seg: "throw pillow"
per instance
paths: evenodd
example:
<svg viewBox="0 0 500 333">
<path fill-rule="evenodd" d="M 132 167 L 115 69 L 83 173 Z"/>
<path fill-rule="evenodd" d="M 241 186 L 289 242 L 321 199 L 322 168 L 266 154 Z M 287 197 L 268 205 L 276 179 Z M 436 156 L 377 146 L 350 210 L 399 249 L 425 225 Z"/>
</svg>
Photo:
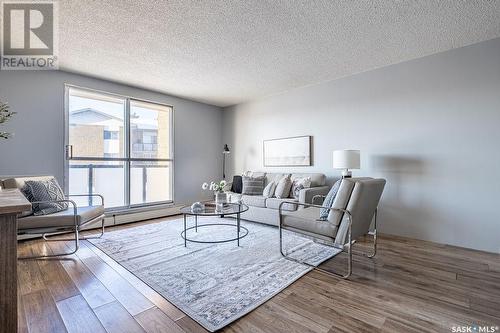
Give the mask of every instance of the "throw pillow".
<svg viewBox="0 0 500 333">
<path fill-rule="evenodd" d="M 265 178 L 263 176 L 261 177 L 254 177 L 242 176 L 242 184 L 243 182 L 242 190 L 242 194 L 247 195 L 262 195 L 264 187 L 264 182 Z"/>
<path fill-rule="evenodd" d="M 276 187 L 276 183 L 273 181 L 272 181 L 264 188 L 263 192 L 263 196 L 267 198 L 272 198 L 274 195 Z"/>
<path fill-rule="evenodd" d="M 233 179 L 231 188 L 231 192 L 242 194 L 242 176 L 233 176 Z"/>
<path fill-rule="evenodd" d="M 37 181 L 26 181 L 24 186 L 21 190 L 29 202 L 64 200 L 65 198 L 63 191 L 54 177 L 49 180 Z M 64 202 L 59 203 L 46 203 L 34 204 L 32 205 L 33 215 L 37 216 L 42 215 L 47 215 L 68 209 L 68 203 Z"/>
<path fill-rule="evenodd" d="M 298 178 L 293 180 L 292 185 L 290 196 L 296 199 L 300 198 L 299 197 L 300 190 L 311 187 L 311 177 L 305 177 L 303 178 Z"/>
<path fill-rule="evenodd" d="M 342 180 L 340 179 L 335 182 L 335 183 L 330 190 L 325 198 L 325 199 L 322 206 L 325 207 L 320 209 L 320 219 L 325 221 L 328 217 L 330 210 L 326 208 L 329 208 L 332 206 L 338 192 Z"/>
<path fill-rule="evenodd" d="M 278 183 L 276 187 L 275 193 L 275 197 L 280 199 L 287 198 L 289 195 L 292 184 L 291 180 L 289 176 L 286 176 L 281 179 Z"/>
</svg>

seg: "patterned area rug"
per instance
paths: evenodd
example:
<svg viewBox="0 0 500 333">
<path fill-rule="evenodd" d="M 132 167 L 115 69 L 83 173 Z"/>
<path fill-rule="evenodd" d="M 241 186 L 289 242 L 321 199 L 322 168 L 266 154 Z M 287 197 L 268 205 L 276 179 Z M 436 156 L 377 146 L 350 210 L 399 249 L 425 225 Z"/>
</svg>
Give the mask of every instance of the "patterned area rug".
<svg viewBox="0 0 500 333">
<path fill-rule="evenodd" d="M 309 271 L 310 267 L 283 258 L 279 251 L 279 235 L 277 227 L 242 221 L 242 225 L 249 230 L 248 235 L 240 241 L 240 248 L 234 242 L 215 244 L 188 243 L 186 248 L 180 234 L 183 229 L 183 220 L 179 219 L 106 233 L 102 239 L 93 239 L 91 242 L 208 330 L 213 331 L 220 329 L 251 311 L 268 300 Z M 284 232 L 285 248 L 292 257 L 317 265 L 337 254 L 340 250 L 313 242 L 294 233 Z M 210 226 L 188 231 L 188 237 L 200 240 L 218 240 L 236 237 L 236 228 L 229 226 Z M 236 223 L 235 219 L 221 219 L 217 217 L 199 218 L 199 224 L 216 223 Z M 189 219 L 189 226 L 194 223 Z"/>
</svg>

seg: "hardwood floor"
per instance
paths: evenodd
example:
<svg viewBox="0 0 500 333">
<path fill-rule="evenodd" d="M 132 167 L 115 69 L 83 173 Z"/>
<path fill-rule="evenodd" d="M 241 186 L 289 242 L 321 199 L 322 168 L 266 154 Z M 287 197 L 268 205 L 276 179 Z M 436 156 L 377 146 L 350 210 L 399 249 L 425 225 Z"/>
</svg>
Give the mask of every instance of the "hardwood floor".
<svg viewBox="0 0 500 333">
<path fill-rule="evenodd" d="M 259 333 L 288 332 L 452 332 L 452 327 L 473 325 L 500 326 L 500 255 L 470 250 L 444 245 L 390 236 L 380 236 L 378 255 L 372 260 L 358 254 L 367 250 L 367 242 L 358 242 L 354 247 L 353 274 L 349 280 L 342 280 L 313 270 L 257 309 L 225 328 L 223 332 L 254 332 Z M 19 319 L 19 332 L 121 332 L 206 332 L 203 328 L 87 241 L 82 241 L 82 247 L 78 253 L 62 260 L 18 261 Z M 62 251 L 72 246 L 72 242 L 47 242 L 34 240 L 19 243 L 19 254 Z M 326 269 L 339 269 L 344 266 L 345 257 L 332 259 L 322 266 Z M 156 220 L 108 228 L 109 231 L 160 221 Z"/>
</svg>

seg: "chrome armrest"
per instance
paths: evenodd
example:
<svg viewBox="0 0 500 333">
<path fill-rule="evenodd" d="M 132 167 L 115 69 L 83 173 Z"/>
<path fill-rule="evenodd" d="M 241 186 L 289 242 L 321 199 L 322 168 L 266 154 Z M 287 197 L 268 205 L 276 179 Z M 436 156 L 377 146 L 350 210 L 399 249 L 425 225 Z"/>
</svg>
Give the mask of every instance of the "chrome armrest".
<svg viewBox="0 0 500 333">
<path fill-rule="evenodd" d="M 101 201 L 101 205 L 104 206 L 104 197 L 102 195 L 98 194 L 71 194 L 66 197 L 99 197 Z"/>
<path fill-rule="evenodd" d="M 284 201 L 280 203 L 279 208 L 279 216 L 283 215 L 282 212 L 282 206 L 287 203 L 291 203 L 302 206 L 307 207 L 313 207 L 320 208 L 324 209 L 338 211 L 348 215 L 349 224 L 353 223 L 352 222 L 352 216 L 349 210 L 343 209 L 330 207 L 326 207 L 318 205 L 312 204 L 295 202 L 291 201 Z"/>
<path fill-rule="evenodd" d="M 318 195 L 320 194 L 313 196 L 311 201 L 312 203 L 313 204 L 314 204 L 316 199 L 320 198 L 321 199 L 325 199 L 326 197 L 326 195 Z M 327 207 L 322 207 L 325 208 Z"/>
</svg>

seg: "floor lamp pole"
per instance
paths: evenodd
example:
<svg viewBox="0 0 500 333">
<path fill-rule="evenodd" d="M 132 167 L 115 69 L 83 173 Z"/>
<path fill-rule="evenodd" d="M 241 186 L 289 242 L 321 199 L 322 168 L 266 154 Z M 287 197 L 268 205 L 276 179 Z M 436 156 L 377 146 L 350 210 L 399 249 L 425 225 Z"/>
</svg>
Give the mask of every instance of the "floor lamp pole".
<svg viewBox="0 0 500 333">
<path fill-rule="evenodd" d="M 223 153 L 223 177 L 224 181 L 226 177 L 225 174 L 225 159 L 226 155 L 227 154 Z"/>
</svg>

